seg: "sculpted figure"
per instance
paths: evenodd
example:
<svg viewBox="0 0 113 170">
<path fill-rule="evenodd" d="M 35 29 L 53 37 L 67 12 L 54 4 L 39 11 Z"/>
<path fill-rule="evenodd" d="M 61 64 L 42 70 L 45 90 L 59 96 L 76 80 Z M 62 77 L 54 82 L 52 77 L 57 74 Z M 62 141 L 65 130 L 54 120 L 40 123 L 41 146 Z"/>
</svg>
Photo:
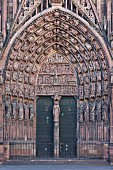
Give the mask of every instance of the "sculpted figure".
<svg viewBox="0 0 113 170">
<path fill-rule="evenodd" d="M 97 103 L 97 107 L 96 111 L 97 121 L 100 121 L 101 119 L 102 110 L 101 109 L 101 101 L 98 100 Z"/>
<path fill-rule="evenodd" d="M 106 69 L 106 61 L 104 60 L 102 60 L 102 68 L 105 69 Z"/>
<path fill-rule="evenodd" d="M 108 104 L 107 100 L 103 99 L 102 104 L 102 118 L 103 120 L 107 120 L 108 116 L 107 117 L 108 111 Z"/>
<path fill-rule="evenodd" d="M 79 93 L 80 99 L 83 99 L 83 86 L 81 84 L 79 87 Z"/>
<path fill-rule="evenodd" d="M 53 109 L 54 121 L 59 121 L 60 108 L 59 105 L 59 96 L 56 94 L 54 97 L 54 105 Z"/>
<path fill-rule="evenodd" d="M 29 79 L 30 84 L 34 84 L 35 78 L 34 80 L 34 75 L 31 75 L 31 77 Z"/>
<path fill-rule="evenodd" d="M 19 97 L 23 97 L 23 88 L 22 84 L 18 83 L 18 89 Z"/>
<path fill-rule="evenodd" d="M 95 82 L 91 83 L 91 95 L 90 93 L 91 97 L 93 97 L 95 96 L 95 83 L 93 83 Z"/>
<path fill-rule="evenodd" d="M 86 103 L 84 106 L 84 117 L 85 121 L 88 121 L 89 119 L 89 103 Z"/>
<path fill-rule="evenodd" d="M 97 82 L 97 96 L 100 96 L 101 94 L 101 90 L 102 86 L 101 88 L 101 82 Z"/>
<path fill-rule="evenodd" d="M 29 118 L 29 107 L 25 102 L 24 107 L 24 115 L 25 113 L 24 117 L 25 115 L 25 120 L 28 120 Z"/>
<path fill-rule="evenodd" d="M 30 120 L 34 120 L 35 113 L 34 109 L 33 104 L 30 104 Z"/>
<path fill-rule="evenodd" d="M 30 99 L 33 99 L 34 97 L 34 86 L 30 86 L 30 90 L 29 88 L 30 94 Z"/>
<path fill-rule="evenodd" d="M 0 84 L 3 84 L 3 70 L 0 70 Z"/>
<path fill-rule="evenodd" d="M 104 80 L 108 80 L 108 71 L 106 70 L 104 71 L 103 72 L 103 76 Z"/>
<path fill-rule="evenodd" d="M 88 98 L 89 96 L 89 91 L 90 87 L 89 84 L 85 84 L 84 88 L 85 98 Z"/>
<path fill-rule="evenodd" d="M 23 107 L 23 103 L 21 102 L 19 103 L 18 104 L 18 117 L 19 119 L 23 119 L 24 115 L 24 114 L 23 110 L 24 112 Z"/>
<path fill-rule="evenodd" d="M 85 82 L 88 83 L 89 83 L 90 79 L 87 75 L 85 78 Z"/>
<path fill-rule="evenodd" d="M 13 61 L 10 60 L 8 63 L 7 68 L 8 70 L 12 70 L 13 66 Z"/>
<path fill-rule="evenodd" d="M 83 122 L 83 104 L 80 104 L 79 111 L 79 121 L 82 122 Z"/>
<path fill-rule="evenodd" d="M 15 71 L 13 71 L 13 80 L 16 81 L 18 77 L 18 73 Z"/>
<path fill-rule="evenodd" d="M 101 81 L 101 72 L 99 70 L 97 73 L 97 80 L 100 81 Z"/>
<path fill-rule="evenodd" d="M 6 73 L 6 80 L 10 80 L 10 71 L 7 70 Z M 3 75 L 2 74 L 2 76 L 3 76 Z"/>
<path fill-rule="evenodd" d="M 10 118 L 11 116 L 11 104 L 10 99 L 6 99 L 5 106 L 5 116 L 6 118 Z"/>
<path fill-rule="evenodd" d="M 92 72 L 91 77 L 91 81 L 94 82 L 96 81 L 96 77 L 95 73 Z"/>
<path fill-rule="evenodd" d="M 95 103 L 90 103 L 90 119 L 91 121 L 95 121 L 95 105 L 96 107 Z"/>
<path fill-rule="evenodd" d="M 80 81 L 81 86 L 84 82 L 84 79 L 82 75 L 79 79 Z"/>
<path fill-rule="evenodd" d="M 23 80 L 23 73 L 21 72 L 19 72 L 18 79 L 19 82 L 22 82 Z"/>
<path fill-rule="evenodd" d="M 12 115 L 14 119 L 17 117 L 17 103 L 18 102 L 14 101 L 12 103 Z"/>
<path fill-rule="evenodd" d="M 29 98 L 29 90 L 28 85 L 25 85 L 24 88 L 24 96 L 25 98 Z"/>
<path fill-rule="evenodd" d="M 59 119 L 59 115 L 60 111 L 59 102 L 57 101 L 55 101 L 54 108 L 53 109 L 54 121 L 58 121 Z"/>
</svg>

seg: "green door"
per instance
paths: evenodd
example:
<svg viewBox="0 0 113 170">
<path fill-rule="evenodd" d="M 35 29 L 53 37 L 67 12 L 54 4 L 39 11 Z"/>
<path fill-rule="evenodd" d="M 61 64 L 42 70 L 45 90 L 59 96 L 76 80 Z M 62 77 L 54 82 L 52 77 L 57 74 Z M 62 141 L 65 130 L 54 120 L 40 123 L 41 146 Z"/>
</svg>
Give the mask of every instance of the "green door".
<svg viewBox="0 0 113 170">
<path fill-rule="evenodd" d="M 53 157 L 53 103 L 54 105 L 53 100 L 51 97 L 47 96 L 42 96 L 37 99 L 37 105 L 36 109 L 37 113 L 36 122 L 36 153 L 37 157 Z"/>
<path fill-rule="evenodd" d="M 60 124 L 59 130 L 60 128 L 60 135 L 59 133 L 60 139 L 59 137 L 60 141 L 60 157 L 76 157 L 76 150 L 77 142 L 76 137 L 77 121 L 77 100 L 73 97 L 62 97 L 60 101 L 60 117 L 59 124 L 60 122 L 59 126 Z"/>
</svg>

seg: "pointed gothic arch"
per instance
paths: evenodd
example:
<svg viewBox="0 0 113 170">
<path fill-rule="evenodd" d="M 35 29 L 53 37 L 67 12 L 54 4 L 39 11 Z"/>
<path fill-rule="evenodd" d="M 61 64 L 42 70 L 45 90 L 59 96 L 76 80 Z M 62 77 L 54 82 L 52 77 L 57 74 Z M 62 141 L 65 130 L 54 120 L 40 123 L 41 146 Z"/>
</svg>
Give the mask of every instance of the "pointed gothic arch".
<svg viewBox="0 0 113 170">
<path fill-rule="evenodd" d="M 3 54 L 3 59 L 5 59 L 3 63 L 3 67 L 5 70 L 6 76 L 4 82 L 4 115 L 6 124 L 10 122 L 11 129 L 13 127 L 16 119 L 16 126 L 21 125 L 24 131 L 27 124 L 30 130 L 32 135 L 30 137 L 27 131 L 27 138 L 31 140 L 35 140 L 35 134 L 36 102 L 36 90 L 34 90 L 36 86 L 36 78 L 39 73 L 40 67 L 45 59 L 45 62 L 48 55 L 53 52 L 64 54 L 67 59 L 73 66 L 75 70 L 77 78 L 77 91 L 76 95 L 78 96 L 79 104 L 78 109 L 79 135 L 78 134 L 79 141 L 78 146 L 84 150 L 88 143 L 89 142 L 93 143 L 95 141 L 98 143 L 94 145 L 96 149 L 99 142 L 100 146 L 106 141 L 108 148 L 109 137 L 108 132 L 109 134 L 109 108 L 110 92 L 109 85 L 110 79 L 109 74 L 110 58 L 110 54 L 108 50 L 106 45 L 100 35 L 82 18 L 63 8 L 52 8 L 45 11 L 41 14 L 36 15 L 23 25 L 20 30 L 15 33 Z M 15 137 L 19 141 L 25 136 L 11 136 L 7 128 L 5 126 L 4 132 L 5 136 L 5 140 L 14 140 Z M 100 158 L 102 156 L 97 148 L 97 154 L 100 154 Z M 81 149 L 79 153 L 83 157 L 82 153 Z M 26 123 L 26 117 L 27 117 L 28 122 Z M 29 115 L 25 117 L 25 113 Z M 16 106 L 16 112 L 14 111 Z M 86 145 L 84 144 L 86 141 Z M 94 156 L 92 152 L 92 156 Z"/>
</svg>

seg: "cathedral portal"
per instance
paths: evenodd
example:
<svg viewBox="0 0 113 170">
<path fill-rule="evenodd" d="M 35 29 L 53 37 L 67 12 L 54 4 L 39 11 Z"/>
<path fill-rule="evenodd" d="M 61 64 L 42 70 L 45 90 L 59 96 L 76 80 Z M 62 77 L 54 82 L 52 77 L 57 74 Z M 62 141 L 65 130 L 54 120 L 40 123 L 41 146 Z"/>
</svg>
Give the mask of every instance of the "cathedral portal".
<svg viewBox="0 0 113 170">
<path fill-rule="evenodd" d="M 97 31 L 93 24 L 90 26 L 87 21 L 67 9 L 56 7 L 52 7 L 41 13 L 36 15 L 26 22 L 12 37 L 4 53 L 2 65 L 5 77 L 2 85 L 3 95 L 3 120 L 4 124 L 3 129 L 3 136 L 5 152 L 10 158 L 21 157 L 63 157 L 76 157 L 109 159 L 110 123 L 110 88 L 109 65 L 108 60 L 110 56 L 109 52 L 105 43 Z"/>
</svg>

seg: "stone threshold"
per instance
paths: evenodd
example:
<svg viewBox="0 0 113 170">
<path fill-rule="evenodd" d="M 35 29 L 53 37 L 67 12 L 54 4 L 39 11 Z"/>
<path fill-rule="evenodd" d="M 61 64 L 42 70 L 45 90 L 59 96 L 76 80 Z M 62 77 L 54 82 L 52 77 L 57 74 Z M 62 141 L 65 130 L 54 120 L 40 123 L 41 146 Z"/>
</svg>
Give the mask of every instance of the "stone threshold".
<svg viewBox="0 0 113 170">
<path fill-rule="evenodd" d="M 106 166 L 111 164 L 106 160 L 92 159 L 40 159 L 36 158 L 34 159 L 10 159 L 2 162 L 3 165 L 92 165 L 103 166 L 105 165 Z"/>
</svg>

